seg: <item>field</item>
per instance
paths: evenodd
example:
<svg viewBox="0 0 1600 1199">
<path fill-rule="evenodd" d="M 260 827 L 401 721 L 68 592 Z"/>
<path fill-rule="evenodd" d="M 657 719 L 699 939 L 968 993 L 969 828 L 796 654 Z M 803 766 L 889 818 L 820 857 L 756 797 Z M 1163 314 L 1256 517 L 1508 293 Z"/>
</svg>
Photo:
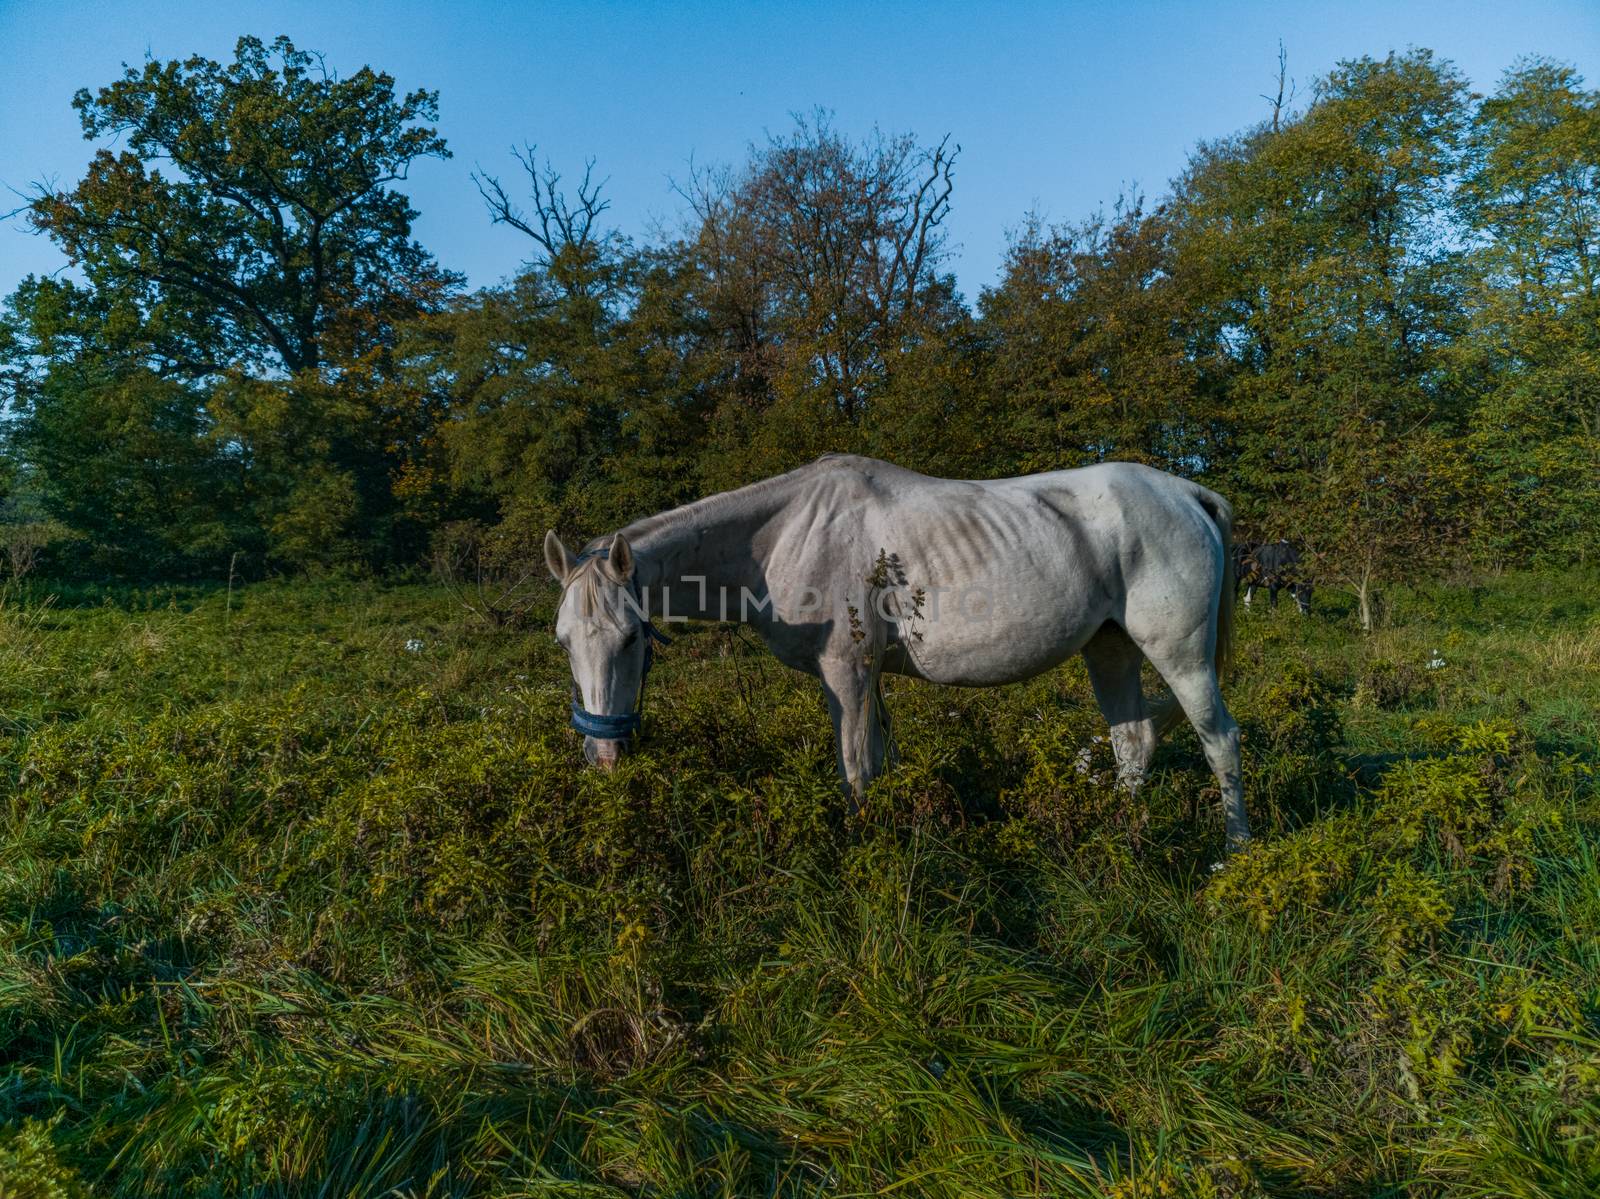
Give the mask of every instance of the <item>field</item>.
<svg viewBox="0 0 1600 1199">
<path fill-rule="evenodd" d="M 835 795 L 827 720 L 817 691 L 728 629 L 683 634 L 652 675 L 645 750 L 610 777 L 585 770 L 566 720 L 566 671 L 543 608 L 518 632 L 481 626 L 436 586 L 274 582 L 236 591 L 11 591 L 0 611 L 0 1117 L 0 1195 L 512 1195 L 1591 1196 L 1600 1192 L 1600 576 L 1514 576 L 1395 594 L 1385 627 L 1363 639 L 1345 597 L 1319 593 L 1316 614 L 1243 613 L 1230 701 L 1245 728 L 1247 788 L 1259 844 L 1221 870 L 1216 791 L 1187 727 L 1161 750 L 1155 782 L 1132 804 L 1106 784 L 1107 752 L 1080 664 L 1026 686 L 981 693 L 892 684 L 902 762 L 856 820 Z"/>
</svg>

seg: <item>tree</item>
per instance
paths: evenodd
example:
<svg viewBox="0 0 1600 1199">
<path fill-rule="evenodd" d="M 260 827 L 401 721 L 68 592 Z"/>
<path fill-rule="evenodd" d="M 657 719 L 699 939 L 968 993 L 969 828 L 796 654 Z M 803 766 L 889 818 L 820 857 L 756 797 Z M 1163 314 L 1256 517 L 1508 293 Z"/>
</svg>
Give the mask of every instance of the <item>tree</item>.
<svg viewBox="0 0 1600 1199">
<path fill-rule="evenodd" d="M 414 212 L 396 185 L 421 158 L 448 156 L 444 141 L 425 123 L 437 117 L 437 94 L 419 90 L 397 97 L 392 77 L 365 67 L 343 80 L 282 36 L 270 46 L 246 36 L 229 65 L 201 58 L 144 64 L 98 92 L 80 91 L 74 99 L 86 137 L 120 136 L 127 149 L 97 151 L 85 177 L 70 191 L 43 189 L 30 206 L 33 225 L 57 241 L 97 295 L 118 311 L 160 327 L 158 376 L 203 380 L 214 387 L 205 416 L 246 465 L 277 555 L 293 561 L 382 556 L 395 503 L 392 487 L 416 441 L 395 433 L 409 422 L 408 401 L 386 385 L 397 325 L 440 306 L 457 284 L 409 234 Z"/>
<path fill-rule="evenodd" d="M 1005 469 L 1018 472 L 1052 469 L 1113 459 L 1140 461 L 1190 474 L 1205 467 L 1208 429 L 1200 409 L 1200 366 L 1182 334 L 1188 305 L 1183 281 L 1173 273 L 1170 224 L 1165 210 L 1146 211 L 1142 197 L 1119 199 L 1113 211 L 1077 225 L 1048 229 L 1031 220 L 1010 247 L 1001 281 L 981 296 L 982 329 L 993 358 L 986 385 L 991 407 L 1005 415 L 995 435 L 1005 450 Z"/>
<path fill-rule="evenodd" d="M 1464 267 L 1449 199 L 1468 118 L 1466 87 L 1454 68 L 1422 51 L 1345 62 L 1316 85 L 1308 108 L 1230 140 L 1201 146 L 1177 188 L 1175 263 L 1198 297 L 1189 332 L 1195 351 L 1220 364 L 1231 430 L 1209 469 L 1241 506 L 1242 526 L 1260 536 L 1288 535 L 1308 546 L 1323 564 L 1359 559 L 1371 563 L 1359 590 L 1422 573 L 1459 550 L 1462 525 L 1444 510 L 1464 499 L 1437 485 L 1460 479 L 1456 455 L 1467 415 L 1457 390 L 1450 386 L 1450 348 L 1464 326 Z M 1370 548 L 1395 536 L 1392 515 L 1427 512 L 1427 537 L 1404 539 L 1408 552 L 1371 556 Z M 1430 497 L 1420 508 L 1401 494 Z"/>
<path fill-rule="evenodd" d="M 1470 451 L 1488 493 L 1478 529 L 1479 553 L 1495 562 L 1588 559 L 1600 552 L 1600 532 L 1593 517 L 1600 504 L 1600 94 L 1584 89 L 1582 77 L 1568 65 L 1529 58 L 1508 71 L 1496 93 L 1481 103 L 1472 128 L 1468 166 L 1458 197 L 1463 217 L 1475 234 L 1471 336 L 1464 341 L 1459 376 L 1475 397 Z"/>
<path fill-rule="evenodd" d="M 65 282 L 29 278 L 7 304 L 9 450 L 17 466 L 11 516 L 37 530 L 53 519 L 75 534 L 86 557 L 72 566 L 144 577 L 183 575 L 217 567 L 232 549 L 257 547 L 260 535 L 247 509 L 242 464 L 227 445 L 215 439 L 202 392 L 193 382 L 161 373 L 152 364 L 167 360 L 161 330 L 112 297 Z"/>
<path fill-rule="evenodd" d="M 827 113 L 796 119 L 793 131 L 755 148 L 739 171 L 697 170 L 681 189 L 695 216 L 687 247 L 701 276 L 695 293 L 729 357 L 730 378 L 716 433 L 726 482 L 797 464 L 823 450 L 859 448 L 861 423 L 907 349 L 957 323 L 964 317 L 950 277 L 940 271 L 948 252 L 944 233 L 959 149 L 947 138 L 926 147 L 909 135 L 874 135 L 854 143 L 834 129 Z"/>
<path fill-rule="evenodd" d="M 1310 481 L 1302 507 L 1294 515 L 1301 524 L 1300 542 L 1309 552 L 1308 566 L 1324 581 L 1343 588 L 1355 597 L 1360 627 L 1369 634 L 1375 626 L 1381 584 L 1425 578 L 1464 543 L 1470 505 L 1467 501 L 1473 484 L 1459 440 L 1435 425 L 1421 423 L 1407 429 L 1392 426 L 1380 391 L 1370 405 L 1356 395 L 1342 405 L 1342 422 L 1331 431 L 1320 466 L 1321 477 Z"/>
<path fill-rule="evenodd" d="M 473 516 L 536 526 L 540 536 L 551 525 L 584 530 L 612 527 L 649 510 L 688 500 L 698 491 L 709 401 L 704 325 L 689 294 L 693 272 L 680 250 L 642 251 L 598 222 L 607 205 L 587 170 L 576 201 L 569 204 L 554 170 L 538 164 L 531 149 L 517 156 L 531 178 L 531 210 L 523 212 L 494 178 L 478 177 L 492 219 L 528 236 L 533 253 L 510 284 L 484 290 L 412 326 L 403 348 L 415 390 L 434 395 L 448 415 L 436 438 L 451 482 L 479 501 L 468 506 Z"/>
<path fill-rule="evenodd" d="M 479 171 L 472 175 L 494 224 L 503 224 L 526 235 L 535 244 L 533 262 L 560 291 L 575 296 L 588 296 L 592 290 L 603 294 L 608 289 L 607 263 L 622 246 L 615 232 L 600 225 L 600 219 L 611 205 L 603 198 L 604 184 L 593 181 L 594 160 L 588 161 L 573 202 L 561 187 L 561 175 L 548 163 L 541 165 L 532 144 L 511 152 L 527 176 L 531 194 L 531 212 L 526 212 L 510 198 L 498 178 Z"/>
<path fill-rule="evenodd" d="M 417 90 L 397 100 L 392 77 L 363 68 L 344 81 L 329 74 L 319 58 L 279 36 L 269 50 L 258 38 L 243 37 L 229 66 L 195 56 L 183 61 L 149 62 L 95 93 L 82 89 L 73 98 L 86 138 L 121 136 L 127 151 L 98 150 L 84 179 L 70 193 L 44 189 L 30 206 L 34 226 L 53 237 L 96 289 L 134 296 L 143 308 L 169 304 L 191 316 L 199 358 L 180 364 L 196 375 L 226 367 L 270 366 L 291 374 L 327 364 L 329 335 L 351 330 L 357 316 L 414 312 L 420 287 L 441 282 L 432 258 L 410 238 L 411 206 L 393 187 L 419 158 L 449 156 L 444 141 L 423 122 L 437 117 L 437 94 Z"/>
</svg>

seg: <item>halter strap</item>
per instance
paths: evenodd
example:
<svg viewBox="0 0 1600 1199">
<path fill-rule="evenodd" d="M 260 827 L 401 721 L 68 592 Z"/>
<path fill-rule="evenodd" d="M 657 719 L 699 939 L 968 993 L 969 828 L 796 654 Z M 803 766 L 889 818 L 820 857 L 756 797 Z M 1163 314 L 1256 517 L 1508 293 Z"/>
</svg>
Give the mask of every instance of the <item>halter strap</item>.
<svg viewBox="0 0 1600 1199">
<path fill-rule="evenodd" d="M 673 639 L 662 632 L 644 615 L 642 600 L 637 607 L 646 639 L 644 663 L 634 710 L 620 714 L 598 714 L 589 712 L 581 706 L 577 683 L 573 682 L 571 702 L 571 725 L 586 737 L 607 740 L 625 740 L 638 736 L 642 727 L 642 708 L 645 685 L 655 657 L 654 645 L 670 645 Z M 609 559 L 609 547 L 604 546 L 582 552 L 575 562 L 579 566 L 592 559 Z M 636 588 L 634 598 L 639 599 Z"/>
</svg>

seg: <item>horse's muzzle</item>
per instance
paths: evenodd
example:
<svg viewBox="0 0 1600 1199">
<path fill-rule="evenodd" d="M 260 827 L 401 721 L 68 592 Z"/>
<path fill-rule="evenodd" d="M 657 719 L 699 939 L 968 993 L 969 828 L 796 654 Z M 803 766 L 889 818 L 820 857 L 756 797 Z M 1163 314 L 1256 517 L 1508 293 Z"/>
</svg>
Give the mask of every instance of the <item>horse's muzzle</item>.
<svg viewBox="0 0 1600 1199">
<path fill-rule="evenodd" d="M 628 743 L 623 740 L 614 740 L 585 737 L 583 744 L 584 756 L 589 763 L 608 770 L 613 769 L 619 762 L 626 751 Z"/>
</svg>

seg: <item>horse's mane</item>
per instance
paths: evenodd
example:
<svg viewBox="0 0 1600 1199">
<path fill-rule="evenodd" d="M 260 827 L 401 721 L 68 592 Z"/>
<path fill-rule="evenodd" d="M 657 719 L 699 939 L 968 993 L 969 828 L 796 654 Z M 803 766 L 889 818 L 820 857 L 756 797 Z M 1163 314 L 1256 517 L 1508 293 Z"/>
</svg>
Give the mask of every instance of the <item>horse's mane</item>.
<svg viewBox="0 0 1600 1199">
<path fill-rule="evenodd" d="M 613 628 L 622 629 L 621 609 L 627 605 L 612 602 L 609 596 L 602 592 L 602 584 L 617 585 L 602 574 L 600 568 L 603 558 L 594 556 L 579 563 L 564 581 L 557 611 L 569 592 L 575 591 L 580 613 L 585 616 L 598 615 L 605 619 Z"/>
</svg>

